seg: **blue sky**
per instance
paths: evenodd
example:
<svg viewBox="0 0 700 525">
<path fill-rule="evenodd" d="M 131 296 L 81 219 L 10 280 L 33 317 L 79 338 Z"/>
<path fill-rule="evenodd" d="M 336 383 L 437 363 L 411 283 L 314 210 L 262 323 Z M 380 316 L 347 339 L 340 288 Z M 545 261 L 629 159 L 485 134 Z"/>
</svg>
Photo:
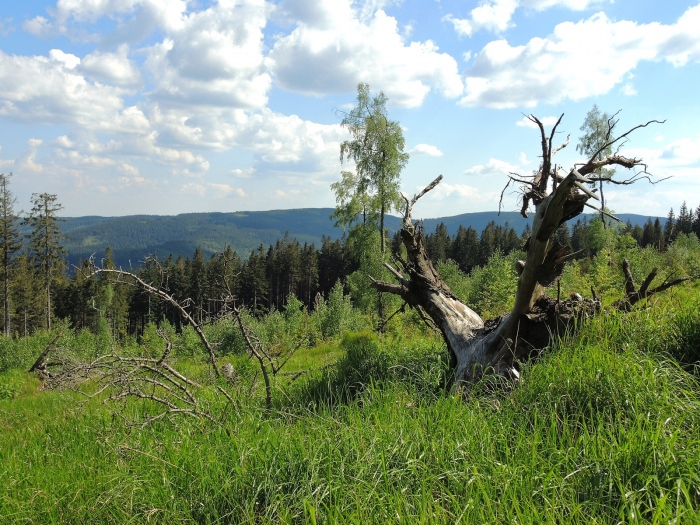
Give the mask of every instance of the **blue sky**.
<svg viewBox="0 0 700 525">
<path fill-rule="evenodd" d="M 496 209 L 509 172 L 528 174 L 538 167 L 539 135 L 523 118 L 531 112 L 549 125 L 564 112 L 559 140 L 571 133 L 571 143 L 556 159 L 566 169 L 581 159 L 575 149 L 583 119 L 594 104 L 609 114 L 620 110 L 620 130 L 654 119 L 667 121 L 635 132 L 621 152 L 645 159 L 650 172 L 663 183 L 608 188 L 606 202 L 614 211 L 662 216 L 685 201 L 691 209 L 700 205 L 700 6 L 697 2 L 661 2 L 622 0 L 488 0 L 473 2 L 445 0 L 278 0 L 27 0 L 0 4 L 0 172 L 13 173 L 12 186 L 18 209 L 28 209 L 32 192 L 57 193 L 66 215 L 167 214 L 334 206 L 330 184 L 340 178 L 339 143 L 347 137 L 338 112 L 353 106 L 358 82 L 368 82 L 373 92 L 384 91 L 389 98 L 389 115 L 403 126 L 410 160 L 402 175 L 402 190 L 411 195 L 441 173 L 445 180 L 419 204 L 414 214 L 425 218 Z M 519 210 L 518 194 L 506 194 L 505 210 Z"/>
</svg>

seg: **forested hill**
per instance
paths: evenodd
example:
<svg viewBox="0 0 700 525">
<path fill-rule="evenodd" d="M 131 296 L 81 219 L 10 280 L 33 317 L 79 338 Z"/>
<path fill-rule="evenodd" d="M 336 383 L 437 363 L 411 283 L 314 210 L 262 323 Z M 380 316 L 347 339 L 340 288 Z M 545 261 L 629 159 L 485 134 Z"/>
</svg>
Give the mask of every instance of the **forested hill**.
<svg viewBox="0 0 700 525">
<path fill-rule="evenodd" d="M 60 225 L 67 240 L 64 245 L 68 253 L 69 262 L 73 264 L 94 254 L 99 258 L 108 246 L 113 249 L 116 263 L 128 269 L 130 262 L 135 267 L 146 255 L 155 254 L 160 258 L 165 258 L 169 255 L 190 257 L 198 246 L 207 256 L 222 251 L 228 243 L 244 259 L 261 244 L 265 246 L 273 244 L 287 233 L 301 243 L 314 243 L 319 246 L 323 235 L 339 239 L 343 232 L 334 226 L 334 221 L 329 218 L 333 208 L 308 208 L 302 209 L 225 213 L 193 213 L 170 216 L 141 215 L 117 217 L 69 217 Z M 424 226 L 427 233 L 434 232 L 439 222 L 444 222 L 450 235 L 454 235 L 460 225 L 469 226 L 480 232 L 492 221 L 501 226 L 507 223 L 520 233 L 530 221 L 516 212 L 480 212 L 424 220 Z M 625 222 L 629 219 L 633 225 L 643 225 L 648 217 L 634 214 L 620 214 L 620 218 Z M 389 216 L 386 221 L 391 234 L 399 228 L 400 218 Z"/>
</svg>

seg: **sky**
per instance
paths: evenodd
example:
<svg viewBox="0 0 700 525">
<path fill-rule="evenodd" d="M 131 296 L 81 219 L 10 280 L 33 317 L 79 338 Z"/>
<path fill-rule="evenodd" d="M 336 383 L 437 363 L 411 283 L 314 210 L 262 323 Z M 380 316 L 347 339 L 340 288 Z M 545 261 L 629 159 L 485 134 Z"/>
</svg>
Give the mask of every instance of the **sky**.
<svg viewBox="0 0 700 525">
<path fill-rule="evenodd" d="M 13 173 L 10 189 L 17 198 L 16 211 L 30 209 L 32 193 L 56 193 L 66 216 L 224 212 L 335 206 L 335 197 L 330 187 L 350 165 L 339 163 L 339 145 L 350 136 L 341 125 L 342 113 L 353 107 L 359 81 L 387 95 L 389 117 L 401 123 L 410 159 L 402 174 L 402 191 L 411 196 L 441 173 L 445 180 L 417 204 L 413 217 L 439 217 L 496 209 L 509 173 L 530 174 L 539 167 L 540 137 L 525 115 L 533 114 L 550 127 L 564 113 L 555 141 L 572 140 L 554 159 L 566 169 L 584 159 L 575 151 L 585 116 L 595 103 L 601 112 L 618 113 L 620 132 L 653 119 L 666 121 L 636 131 L 619 151 L 644 160 L 658 184 L 610 187 L 605 193 L 608 207 L 617 212 L 664 216 L 685 201 L 692 210 L 700 205 L 700 7 L 699 1 L 595 0 L 274 0 L 24 0 L 0 2 L 0 173 Z M 507 190 L 502 209 L 519 210 L 518 194 Z"/>
</svg>

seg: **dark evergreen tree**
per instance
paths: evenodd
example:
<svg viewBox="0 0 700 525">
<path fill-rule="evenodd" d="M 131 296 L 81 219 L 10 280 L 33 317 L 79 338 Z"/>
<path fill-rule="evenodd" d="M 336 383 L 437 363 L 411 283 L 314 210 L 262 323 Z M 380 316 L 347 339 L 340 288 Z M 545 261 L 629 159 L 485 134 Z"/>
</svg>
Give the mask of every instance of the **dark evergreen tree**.
<svg viewBox="0 0 700 525">
<path fill-rule="evenodd" d="M 640 225 L 636 224 L 635 224 L 630 232 L 630 233 L 637 243 L 637 245 L 641 246 L 642 244 L 642 240 L 644 231 Z"/>
<path fill-rule="evenodd" d="M 654 222 L 654 237 L 656 240 L 655 246 L 657 250 L 661 251 L 665 248 L 664 237 L 663 228 L 662 228 L 660 219 L 657 217 Z"/>
<path fill-rule="evenodd" d="M 202 324 L 206 316 L 207 310 L 207 300 L 208 296 L 206 263 L 203 251 L 198 246 L 193 255 L 192 261 L 188 266 L 187 270 L 184 275 L 185 279 L 184 288 L 187 290 L 185 294 L 191 303 L 191 314 L 193 318 L 198 324 Z"/>
<path fill-rule="evenodd" d="M 555 240 L 563 246 L 571 245 L 571 237 L 569 229 L 567 223 L 563 223 L 557 230 L 555 236 Z"/>
<path fill-rule="evenodd" d="M 661 249 L 665 249 L 676 237 L 676 220 L 674 212 L 672 208 L 671 208 L 667 216 L 667 219 L 663 229 L 663 245 Z"/>
<path fill-rule="evenodd" d="M 496 226 L 494 221 L 490 221 L 481 234 L 479 242 L 478 259 L 478 265 L 482 266 L 487 264 L 492 255 L 500 250 L 500 240 L 501 234 L 500 227 Z"/>
<path fill-rule="evenodd" d="M 479 257 L 479 237 L 477 231 L 471 227 L 466 228 L 460 225 L 451 246 L 451 250 L 450 257 L 458 264 L 460 269 L 466 273 L 470 272 L 474 267 L 478 265 Z"/>
<path fill-rule="evenodd" d="M 688 210 L 685 200 L 681 206 L 679 212 L 678 218 L 676 224 L 676 231 L 675 236 L 682 234 L 688 234 L 692 233 L 693 220 L 692 213 Z"/>
<path fill-rule="evenodd" d="M 444 223 L 442 221 L 437 225 L 435 233 L 427 236 L 425 240 L 426 248 L 429 257 L 434 264 L 444 261 L 448 257 L 451 250 L 451 239 Z"/>
<path fill-rule="evenodd" d="M 264 246 L 261 244 L 257 250 L 253 251 L 248 259 L 243 265 L 241 272 L 241 296 L 243 304 L 251 308 L 252 311 L 257 314 L 267 311 L 266 305 L 268 301 L 269 287 L 266 270 L 266 264 L 267 258 Z"/>
<path fill-rule="evenodd" d="M 43 304 L 41 284 L 37 278 L 33 262 L 27 254 L 21 254 L 16 260 L 13 269 L 11 283 L 12 304 L 16 321 L 14 330 L 25 337 L 41 326 L 43 317 L 41 313 Z"/>
<path fill-rule="evenodd" d="M 571 243 L 572 249 L 576 252 L 582 251 L 582 257 L 588 256 L 588 235 L 587 218 L 577 220 L 572 229 L 571 236 Z"/>
<path fill-rule="evenodd" d="M 43 194 L 32 194 L 32 209 L 23 222 L 30 228 L 29 241 L 29 249 L 31 256 L 39 275 L 41 276 L 44 293 L 45 326 L 50 330 L 52 315 L 52 287 L 63 278 L 66 265 L 64 257 L 66 252 L 62 244 L 63 240 L 59 225 L 61 219 L 56 215 L 63 207 L 58 203 L 56 194 L 41 193 Z"/>
<path fill-rule="evenodd" d="M 509 226 L 506 221 L 503 231 L 502 245 L 503 253 L 508 254 L 514 251 L 518 251 L 522 249 L 524 243 L 520 237 L 514 229 Z"/>
<path fill-rule="evenodd" d="M 318 252 L 313 244 L 309 245 L 305 243 L 300 253 L 300 276 L 297 288 L 297 296 L 304 304 L 309 310 L 312 306 L 318 290 L 319 271 L 318 264 Z"/>
<path fill-rule="evenodd" d="M 11 174 L 0 174 L 0 260 L 3 285 L 3 299 L 4 317 L 3 332 L 6 337 L 11 336 L 11 275 L 14 256 L 22 247 L 19 230 L 19 220 L 14 210 L 15 199 L 9 188 Z"/>
</svg>

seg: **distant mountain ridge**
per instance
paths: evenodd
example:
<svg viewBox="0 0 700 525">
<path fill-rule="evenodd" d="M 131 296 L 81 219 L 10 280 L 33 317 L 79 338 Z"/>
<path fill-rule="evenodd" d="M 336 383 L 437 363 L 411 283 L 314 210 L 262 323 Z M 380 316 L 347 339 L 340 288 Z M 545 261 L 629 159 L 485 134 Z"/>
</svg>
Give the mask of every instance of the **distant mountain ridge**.
<svg viewBox="0 0 700 525">
<path fill-rule="evenodd" d="M 111 247 L 117 264 L 125 268 L 136 265 L 148 255 L 154 254 L 163 259 L 170 255 L 191 257 L 197 247 L 201 248 L 207 257 L 229 245 L 244 259 L 261 244 L 267 247 L 288 233 L 290 238 L 319 247 L 323 236 L 339 238 L 344 234 L 329 217 L 334 208 L 308 208 L 299 209 L 223 213 L 219 212 L 182 214 L 175 216 L 138 215 L 117 217 L 86 216 L 82 217 L 66 217 L 61 227 L 67 240 L 64 244 L 71 264 L 91 256 L 101 257 L 107 247 Z M 524 218 L 517 212 L 475 212 L 448 217 L 424 219 L 423 223 L 426 233 L 432 233 L 440 222 L 444 222 L 450 235 L 454 235 L 460 225 L 473 227 L 479 234 L 491 220 L 502 227 L 506 222 L 520 234 L 531 219 Z M 622 221 L 643 225 L 649 217 L 635 214 L 617 214 Z M 386 226 L 392 233 L 400 227 L 401 218 L 389 215 Z"/>
</svg>

